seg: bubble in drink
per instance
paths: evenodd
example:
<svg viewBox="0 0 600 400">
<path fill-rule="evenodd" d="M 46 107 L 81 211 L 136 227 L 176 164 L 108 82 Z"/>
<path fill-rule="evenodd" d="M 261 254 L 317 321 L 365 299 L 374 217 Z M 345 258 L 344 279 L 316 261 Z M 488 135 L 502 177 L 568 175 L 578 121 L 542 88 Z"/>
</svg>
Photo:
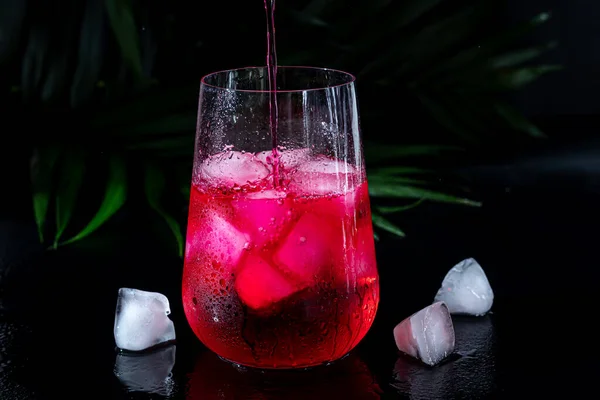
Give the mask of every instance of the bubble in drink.
<svg viewBox="0 0 600 400">
<path fill-rule="evenodd" d="M 337 360 L 355 347 L 368 331 L 373 321 L 379 303 L 379 287 L 368 193 L 364 172 L 342 161 L 319 157 L 303 161 L 291 171 L 283 160 L 280 173 L 291 178 L 290 186 L 273 189 L 271 176 L 228 192 L 215 184 L 220 176 L 196 179 L 191 192 L 188 236 L 183 281 L 183 297 L 186 316 L 195 333 L 208 348 L 223 357 L 244 365 L 266 368 L 307 367 Z M 318 190 L 295 180 L 298 172 L 307 182 L 317 182 Z M 214 264 L 223 267 L 215 272 Z"/>
</svg>

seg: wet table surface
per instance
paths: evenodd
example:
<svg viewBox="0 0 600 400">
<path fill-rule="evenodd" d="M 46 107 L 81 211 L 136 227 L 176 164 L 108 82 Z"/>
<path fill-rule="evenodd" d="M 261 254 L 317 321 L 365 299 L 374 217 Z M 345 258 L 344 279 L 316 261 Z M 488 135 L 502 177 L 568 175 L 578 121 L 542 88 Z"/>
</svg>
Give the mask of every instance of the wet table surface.
<svg viewBox="0 0 600 400">
<path fill-rule="evenodd" d="M 598 279 L 598 195 L 588 192 L 576 194 L 550 189 L 537 191 L 517 190 L 491 196 L 481 209 L 433 205 L 426 205 L 403 215 L 399 221 L 409 236 L 403 240 L 384 236 L 377 245 L 382 297 L 375 324 L 363 342 L 346 358 L 333 365 L 306 372 L 266 374 L 236 369 L 206 350 L 192 334 L 183 315 L 180 297 L 181 261 L 175 257 L 155 253 L 151 233 L 125 232 L 125 244 L 83 245 L 48 253 L 36 248 L 35 231 L 27 221 L 2 221 L 0 233 L 2 268 L 2 315 L 0 319 L 0 399 L 95 398 L 119 399 L 156 398 L 215 399 L 395 399 L 514 398 L 555 395 L 577 398 L 595 387 L 598 369 L 595 322 Z M 454 318 L 457 345 L 455 354 L 442 364 L 431 368 L 397 353 L 391 329 L 401 320 L 431 302 L 446 271 L 458 261 L 474 256 L 485 269 L 496 295 L 492 313 L 482 318 Z M 131 287 L 162 292 L 170 298 L 178 343 L 143 356 L 118 355 L 112 334 L 117 288 Z"/>
</svg>

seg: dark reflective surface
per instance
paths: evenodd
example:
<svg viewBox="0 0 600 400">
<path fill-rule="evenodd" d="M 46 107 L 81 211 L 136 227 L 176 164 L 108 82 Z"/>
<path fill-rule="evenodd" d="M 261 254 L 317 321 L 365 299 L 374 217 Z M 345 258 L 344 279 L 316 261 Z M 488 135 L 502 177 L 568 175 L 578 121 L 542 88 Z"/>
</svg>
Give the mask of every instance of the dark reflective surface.
<svg viewBox="0 0 600 400">
<path fill-rule="evenodd" d="M 360 357 L 354 354 L 348 356 L 329 366 L 305 371 L 256 371 L 251 369 L 239 368 L 225 362 L 210 352 L 205 352 L 198 357 L 194 370 L 189 376 L 187 399 L 192 400 L 215 399 L 249 399 L 253 400 L 272 399 L 327 399 L 334 398 L 379 399 L 382 392 L 369 368 Z"/>
<path fill-rule="evenodd" d="M 377 244 L 382 299 L 376 321 L 366 338 L 349 357 L 329 367 L 296 374 L 265 374 L 237 369 L 204 349 L 187 326 L 180 301 L 181 260 L 158 252 L 152 230 L 119 232 L 128 239 L 117 243 L 98 235 L 99 247 L 91 243 L 44 254 L 35 244 L 35 227 L 27 221 L 2 222 L 0 250 L 0 399 L 32 400 L 53 398 L 160 399 L 363 399 L 408 399 L 519 398 L 526 396 L 580 398 L 594 388 L 600 371 L 593 327 L 599 274 L 596 230 L 600 224 L 600 192 L 591 174 L 584 182 L 573 182 L 566 186 L 539 186 L 535 189 L 483 187 L 484 207 L 477 209 L 427 204 L 401 216 L 399 222 L 408 235 L 404 240 L 385 238 Z M 457 344 L 455 354 L 438 367 L 428 367 L 397 353 L 391 329 L 401 320 L 431 302 L 447 270 L 462 259 L 474 256 L 485 270 L 496 295 L 492 314 L 481 318 L 454 317 Z M 170 299 L 178 344 L 141 357 L 116 353 L 112 331 L 118 287 L 131 287 L 162 292 Z M 123 216 L 134 221 L 127 226 L 145 226 L 145 218 L 130 211 Z"/>
<path fill-rule="evenodd" d="M 475 398 L 483 398 L 493 395 L 496 390 L 494 349 L 495 343 L 495 334 L 491 315 L 480 318 L 457 317 L 453 318 L 456 338 L 456 347 L 455 354 L 446 361 L 433 368 L 425 367 L 420 363 L 405 356 L 399 357 L 394 366 L 392 387 L 397 389 L 398 393 L 407 395 L 412 399 L 427 399 L 442 398 L 451 394 L 458 396 L 469 396 Z"/>
<path fill-rule="evenodd" d="M 169 346 L 156 349 L 146 354 L 139 354 L 119 352 L 116 357 L 114 372 L 127 391 L 132 392 L 142 392 L 160 395 L 164 397 L 170 397 L 174 392 L 175 386 L 172 376 L 172 371 L 175 364 L 176 345 L 169 345 Z"/>
</svg>

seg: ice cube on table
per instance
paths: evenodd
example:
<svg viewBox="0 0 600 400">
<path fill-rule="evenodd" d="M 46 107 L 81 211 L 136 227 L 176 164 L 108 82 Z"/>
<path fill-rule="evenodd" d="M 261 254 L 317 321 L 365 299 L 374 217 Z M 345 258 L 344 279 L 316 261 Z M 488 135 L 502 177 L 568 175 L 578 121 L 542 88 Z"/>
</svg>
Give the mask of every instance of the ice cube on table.
<svg viewBox="0 0 600 400">
<path fill-rule="evenodd" d="M 246 258 L 237 275 L 235 281 L 235 289 L 241 301 L 251 308 L 256 310 L 263 309 L 278 302 L 294 293 L 297 290 L 276 267 L 272 266 L 267 261 L 257 256 L 251 255 Z"/>
<path fill-rule="evenodd" d="M 169 319 L 170 307 L 167 297 L 160 293 L 144 291 L 130 288 L 120 288 L 118 294 L 114 328 L 114 336 L 117 347 L 124 350 L 137 351 L 148 349 L 159 344 L 175 340 L 175 331 L 173 322 Z"/>
<path fill-rule="evenodd" d="M 291 178 L 290 188 L 300 193 L 304 193 L 312 195 L 322 195 L 336 193 L 345 193 L 355 187 L 358 183 L 358 175 L 355 167 L 343 161 L 329 158 L 325 156 L 318 156 L 299 165 L 296 171 Z"/>
<path fill-rule="evenodd" d="M 310 149 L 306 148 L 299 148 L 301 149 L 281 150 L 279 152 L 279 159 L 283 166 L 287 170 L 294 169 L 304 162 L 309 159 L 310 153 Z M 257 159 L 270 167 L 271 167 L 272 163 L 272 149 L 267 151 L 263 151 L 256 154 Z"/>
<path fill-rule="evenodd" d="M 341 228 L 338 232 L 318 215 L 308 213 L 302 216 L 283 240 L 273 257 L 274 263 L 280 268 L 293 276 L 298 283 L 309 284 L 315 281 L 320 269 L 328 266 L 334 263 L 334 252 L 342 247 L 335 241 L 342 238 Z"/>
<path fill-rule="evenodd" d="M 447 307 L 443 302 L 436 302 L 405 319 L 394 328 L 393 333 L 397 348 L 404 353 L 419 359 L 426 364 L 432 366 L 436 365 L 448 356 L 454 351 L 455 341 L 455 334 L 451 317 Z"/>
<path fill-rule="evenodd" d="M 250 153 L 235 151 L 227 151 L 207 157 L 201 164 L 198 169 L 199 177 L 210 182 L 228 186 L 241 186 L 257 182 L 267 177 L 270 173 L 267 165 L 258 159 L 254 154 Z"/>
<path fill-rule="evenodd" d="M 171 395 L 174 385 L 171 375 L 175 362 L 176 346 L 171 345 L 143 355 L 135 354 L 118 354 L 115 361 L 114 373 L 129 392 L 139 392 L 152 393 L 167 397 Z"/>
<path fill-rule="evenodd" d="M 455 265 L 446 275 L 439 290 L 436 295 L 434 301 L 441 301 L 445 302 L 451 314 L 459 314 L 479 316 L 486 314 L 492 307 L 494 296 L 492 289 L 485 273 L 477 261 L 472 258 L 468 258 Z"/>
</svg>

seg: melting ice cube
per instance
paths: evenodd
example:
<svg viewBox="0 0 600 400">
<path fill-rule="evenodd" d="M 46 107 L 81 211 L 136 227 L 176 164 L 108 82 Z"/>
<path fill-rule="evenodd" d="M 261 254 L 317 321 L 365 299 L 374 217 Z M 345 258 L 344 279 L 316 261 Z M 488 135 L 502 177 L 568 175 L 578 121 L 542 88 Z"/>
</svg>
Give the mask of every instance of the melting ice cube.
<svg viewBox="0 0 600 400">
<path fill-rule="evenodd" d="M 310 154 L 310 149 L 306 148 L 302 148 L 300 149 L 284 150 L 279 152 L 279 160 L 283 165 L 286 170 L 294 169 L 309 158 Z M 265 164 L 270 165 L 272 164 L 272 151 L 271 150 L 267 151 L 263 151 L 256 154 L 257 159 Z"/>
<path fill-rule="evenodd" d="M 117 377 L 129 392 L 140 392 L 153 393 L 166 397 L 171 395 L 174 385 L 171 374 L 175 361 L 176 345 L 171 345 L 164 348 L 157 349 L 148 354 L 118 354 L 116 358 L 114 372 Z"/>
<path fill-rule="evenodd" d="M 192 224 L 187 237 L 186 250 L 186 258 L 203 256 L 207 261 L 216 262 L 222 267 L 227 275 L 230 275 L 242 256 L 245 247 L 249 240 L 247 236 L 230 223 L 225 217 L 211 211 L 204 214 L 194 221 L 189 222 Z"/>
<path fill-rule="evenodd" d="M 270 172 L 266 165 L 257 158 L 254 154 L 235 151 L 227 151 L 210 156 L 203 161 L 199 168 L 199 175 L 202 179 L 229 186 L 242 186 L 247 184 L 256 182 L 267 177 Z"/>
<path fill-rule="evenodd" d="M 137 351 L 144 350 L 164 342 L 175 340 L 175 331 L 173 323 L 168 317 L 170 313 L 169 301 L 163 294 L 127 288 L 120 288 L 118 294 L 114 328 L 114 336 L 117 347 L 124 350 Z"/>
<path fill-rule="evenodd" d="M 357 171 L 353 166 L 343 161 L 333 159 L 323 156 L 319 156 L 311 160 L 303 163 L 299 166 L 290 183 L 291 188 L 301 193 L 307 193 L 315 195 L 319 195 L 337 193 L 343 193 L 354 188 L 357 183 Z"/>
<path fill-rule="evenodd" d="M 453 267 L 447 274 L 443 280 L 441 288 L 438 290 L 434 301 L 444 301 L 452 314 L 462 314 L 480 316 L 488 312 L 492 307 L 494 296 L 493 292 L 486 275 L 482 268 L 472 257 L 464 260 Z"/>
<path fill-rule="evenodd" d="M 240 228 L 249 233 L 253 240 L 253 245 L 259 247 L 269 241 L 277 240 L 278 235 L 285 226 L 292 214 L 293 201 L 290 199 L 286 199 L 286 192 L 272 189 L 258 192 L 250 193 L 235 199 L 231 203 L 234 211 L 235 219 L 240 221 Z"/>
<path fill-rule="evenodd" d="M 337 232 L 326 221 L 314 214 L 304 214 L 298 221 L 284 240 L 279 248 L 273 256 L 273 260 L 278 267 L 288 272 L 301 281 L 310 283 L 315 281 L 315 277 L 318 273 L 320 269 L 334 262 L 333 252 L 341 247 L 335 242 L 342 237 L 342 233 L 341 229 Z"/>
<path fill-rule="evenodd" d="M 411 356 L 419 359 L 428 365 L 432 366 L 437 364 L 453 352 L 455 344 L 455 335 L 452 320 L 447 307 L 443 302 L 437 302 L 412 315 L 401 322 L 395 327 L 393 332 L 396 344 L 399 350 Z"/>
<path fill-rule="evenodd" d="M 259 257 L 250 255 L 246 259 L 241 269 L 236 278 L 235 285 L 235 289 L 243 303 L 254 309 L 261 309 L 273 304 L 294 293 L 297 290 L 293 286 L 278 269 L 270 265 L 266 261 Z"/>
</svg>

